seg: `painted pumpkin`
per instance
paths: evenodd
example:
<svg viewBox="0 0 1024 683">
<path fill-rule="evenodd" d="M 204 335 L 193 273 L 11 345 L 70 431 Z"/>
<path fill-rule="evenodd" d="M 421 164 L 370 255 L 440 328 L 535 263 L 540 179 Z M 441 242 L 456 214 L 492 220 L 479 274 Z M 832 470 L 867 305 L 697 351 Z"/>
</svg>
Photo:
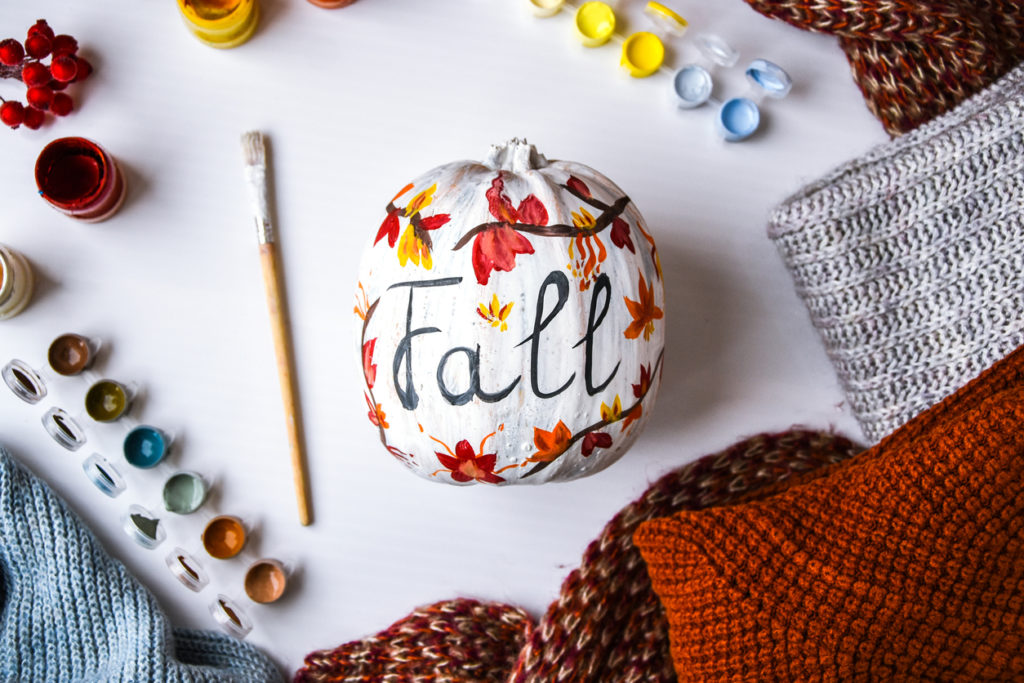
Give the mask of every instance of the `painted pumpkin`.
<svg viewBox="0 0 1024 683">
<path fill-rule="evenodd" d="M 660 380 L 664 351 L 664 295 L 661 269 L 654 241 L 635 205 L 613 182 L 585 165 L 546 159 L 523 140 L 493 147 L 484 162 L 456 162 L 433 169 L 405 186 L 383 208 L 383 220 L 363 258 L 356 307 L 368 418 L 389 454 L 426 479 L 454 484 L 508 484 L 568 480 L 596 472 L 618 459 L 632 445 L 648 418 Z"/>
</svg>

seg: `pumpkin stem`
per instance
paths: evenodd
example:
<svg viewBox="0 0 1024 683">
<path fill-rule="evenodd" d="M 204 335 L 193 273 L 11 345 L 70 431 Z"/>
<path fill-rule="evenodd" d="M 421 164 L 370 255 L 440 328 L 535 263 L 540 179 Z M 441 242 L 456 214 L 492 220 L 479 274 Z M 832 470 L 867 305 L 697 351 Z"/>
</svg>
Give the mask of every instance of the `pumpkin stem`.
<svg viewBox="0 0 1024 683">
<path fill-rule="evenodd" d="M 537 151 L 535 147 L 524 139 L 514 138 L 504 144 L 498 145 L 493 145 L 483 163 L 489 168 L 496 171 L 503 170 L 518 173 L 542 168 L 548 165 L 547 159 Z"/>
</svg>

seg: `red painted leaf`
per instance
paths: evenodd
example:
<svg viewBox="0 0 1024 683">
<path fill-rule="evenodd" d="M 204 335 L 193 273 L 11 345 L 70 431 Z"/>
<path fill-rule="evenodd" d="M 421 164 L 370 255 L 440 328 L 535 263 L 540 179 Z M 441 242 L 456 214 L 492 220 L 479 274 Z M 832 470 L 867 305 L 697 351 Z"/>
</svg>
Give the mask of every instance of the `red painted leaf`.
<svg viewBox="0 0 1024 683">
<path fill-rule="evenodd" d="M 511 224 L 518 222 L 519 218 L 518 214 L 508 197 L 504 193 L 504 183 L 500 172 L 486 193 L 491 214 L 500 221 Z"/>
<path fill-rule="evenodd" d="M 398 215 L 398 211 L 396 210 L 388 213 L 377 234 L 374 243 L 375 246 L 384 236 L 387 236 L 389 246 L 394 247 L 398 237 L 400 227 Z"/>
<path fill-rule="evenodd" d="M 450 214 L 436 214 L 436 215 L 420 219 L 418 224 L 421 229 L 426 230 L 435 230 L 450 221 Z"/>
<path fill-rule="evenodd" d="M 612 221 L 611 232 L 611 239 L 614 245 L 620 248 L 626 247 L 633 253 L 635 253 L 635 247 L 631 238 L 630 229 L 628 223 L 618 216 Z"/>
<path fill-rule="evenodd" d="M 547 225 L 548 221 L 548 214 L 543 204 L 534 194 L 530 194 L 522 200 L 518 208 L 519 217 L 522 222 L 537 225 Z"/>
<path fill-rule="evenodd" d="M 583 439 L 581 452 L 584 457 L 590 456 L 595 448 L 609 448 L 612 444 L 612 439 L 609 434 L 602 432 L 592 432 L 585 435 Z"/>
<path fill-rule="evenodd" d="M 588 186 L 580 179 L 574 176 L 570 176 L 566 184 L 568 187 L 580 195 L 589 198 L 592 196 Z"/>
<path fill-rule="evenodd" d="M 368 387 L 372 389 L 375 383 L 377 367 L 372 361 L 376 339 L 378 338 L 374 338 L 363 344 L 363 366 L 365 379 Z"/>
<path fill-rule="evenodd" d="M 486 285 L 493 270 L 508 272 L 515 268 L 515 258 L 517 254 L 533 254 L 534 250 L 530 242 L 522 235 L 507 225 L 502 225 L 482 231 L 474 238 L 472 259 L 475 273 L 479 284 Z"/>
</svg>

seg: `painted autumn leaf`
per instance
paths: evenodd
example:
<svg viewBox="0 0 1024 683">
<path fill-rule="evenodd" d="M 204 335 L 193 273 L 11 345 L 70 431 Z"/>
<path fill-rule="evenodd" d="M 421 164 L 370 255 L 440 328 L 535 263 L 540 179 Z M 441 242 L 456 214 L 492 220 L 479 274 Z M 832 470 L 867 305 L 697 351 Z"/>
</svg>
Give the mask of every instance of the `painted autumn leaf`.
<svg viewBox="0 0 1024 683">
<path fill-rule="evenodd" d="M 468 440 L 462 439 L 456 445 L 454 453 L 445 445 L 449 453 L 434 452 L 440 463 L 450 474 L 453 480 L 462 483 L 477 481 L 495 484 L 505 483 L 505 479 L 493 473 L 496 463 L 496 453 L 482 454 L 483 444 L 481 444 L 481 453 L 477 454 Z"/>
<path fill-rule="evenodd" d="M 508 328 L 507 319 L 511 312 L 514 302 L 509 302 L 503 305 L 500 302 L 497 293 L 494 293 L 491 301 L 488 306 L 483 303 L 478 304 L 477 311 L 479 316 L 490 323 L 492 327 L 499 328 L 499 331 L 506 331 Z"/>
<path fill-rule="evenodd" d="M 375 383 L 377 369 L 377 365 L 372 362 L 375 345 L 377 338 L 373 338 L 363 344 L 362 351 L 364 375 L 368 388 L 372 389 Z"/>
<path fill-rule="evenodd" d="M 654 330 L 654 321 L 663 317 L 663 310 L 655 305 L 653 287 L 648 287 L 643 275 L 639 273 L 639 293 L 638 300 L 632 300 L 627 297 L 623 297 L 633 320 L 624 332 L 624 336 L 629 339 L 637 339 L 642 331 L 645 341 L 649 340 Z"/>
<path fill-rule="evenodd" d="M 620 248 L 628 248 L 630 252 L 635 253 L 635 247 L 631 237 L 629 224 L 620 217 L 616 217 L 612 222 L 611 231 L 611 240 L 614 245 Z"/>
<path fill-rule="evenodd" d="M 528 459 L 532 462 L 550 462 L 558 458 L 568 449 L 572 436 L 571 432 L 561 419 L 555 428 L 549 432 L 538 427 L 534 427 L 534 441 L 537 451 Z"/>
<path fill-rule="evenodd" d="M 490 273 L 495 270 L 509 273 L 515 266 L 515 257 L 519 254 L 534 254 L 534 248 L 527 238 L 514 229 L 514 224 L 548 225 L 548 214 L 545 207 L 534 194 L 527 195 L 516 208 L 505 193 L 503 175 L 499 173 L 486 193 L 490 213 L 499 223 L 477 234 L 473 243 L 472 262 L 478 283 L 484 285 L 488 284 Z"/>
<path fill-rule="evenodd" d="M 589 457 L 596 448 L 608 448 L 612 446 L 613 441 L 609 434 L 602 432 L 590 432 L 585 435 L 582 442 L 581 454 L 585 457 Z"/>
<path fill-rule="evenodd" d="M 374 403 L 368 394 L 364 393 L 364 396 L 369 407 L 368 417 L 372 424 L 387 430 L 389 426 L 386 420 L 386 414 L 382 409 L 380 403 Z"/>
</svg>

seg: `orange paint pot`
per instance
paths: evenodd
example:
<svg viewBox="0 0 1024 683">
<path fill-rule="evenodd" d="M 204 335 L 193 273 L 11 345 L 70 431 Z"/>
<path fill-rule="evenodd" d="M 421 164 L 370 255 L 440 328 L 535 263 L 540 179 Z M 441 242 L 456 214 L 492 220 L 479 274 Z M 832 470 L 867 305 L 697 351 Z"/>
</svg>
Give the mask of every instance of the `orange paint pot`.
<svg viewBox="0 0 1024 683">
<path fill-rule="evenodd" d="M 217 559 L 229 559 L 239 554 L 245 545 L 247 534 L 245 527 L 239 518 L 229 515 L 221 515 L 210 520 L 206 526 L 202 535 L 203 546 L 210 556 Z"/>
<path fill-rule="evenodd" d="M 244 580 L 244 588 L 249 598 L 255 602 L 265 604 L 277 601 L 285 592 L 287 585 L 287 570 L 281 562 L 273 559 L 262 559 L 252 564 L 247 571 Z"/>
</svg>

